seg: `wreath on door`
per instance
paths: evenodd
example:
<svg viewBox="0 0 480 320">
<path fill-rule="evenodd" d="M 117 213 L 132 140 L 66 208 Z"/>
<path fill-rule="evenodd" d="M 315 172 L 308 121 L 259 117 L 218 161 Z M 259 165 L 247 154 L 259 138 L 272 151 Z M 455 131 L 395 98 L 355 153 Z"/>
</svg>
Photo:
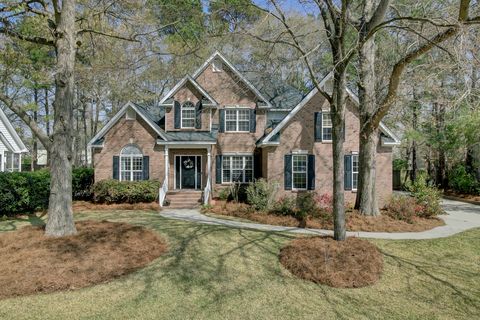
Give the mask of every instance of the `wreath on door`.
<svg viewBox="0 0 480 320">
<path fill-rule="evenodd" d="M 194 163 L 191 159 L 187 159 L 183 161 L 184 168 L 187 169 L 192 169 L 194 167 Z"/>
</svg>

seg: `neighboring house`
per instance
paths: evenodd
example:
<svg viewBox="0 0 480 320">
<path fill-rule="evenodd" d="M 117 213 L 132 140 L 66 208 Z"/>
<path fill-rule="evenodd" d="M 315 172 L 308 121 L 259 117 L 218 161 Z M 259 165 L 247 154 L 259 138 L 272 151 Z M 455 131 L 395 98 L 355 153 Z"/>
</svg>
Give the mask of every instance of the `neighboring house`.
<svg viewBox="0 0 480 320">
<path fill-rule="evenodd" d="M 272 80 L 241 73 L 217 51 L 192 75 L 184 78 L 163 97 L 159 106 L 147 107 L 129 102 L 121 109 L 90 142 L 95 170 L 95 181 L 104 179 L 133 180 L 154 179 L 163 182 L 160 197 L 162 205 L 164 197 L 173 202 L 181 201 L 178 205 L 189 205 L 187 197 L 179 195 L 181 190 L 196 190 L 199 192 L 188 192 L 197 202 L 203 195 L 203 201 L 207 203 L 212 190 L 216 192 L 234 182 L 248 182 L 261 177 L 281 185 L 277 196 L 297 194 L 304 191 L 313 190 L 320 194 L 332 192 L 332 124 L 328 104 L 323 96 L 315 89 L 305 96 L 295 89 Z M 346 202 L 354 202 L 358 174 L 359 124 L 357 113 L 358 99 L 350 90 L 346 113 L 345 172 Z M 380 132 L 376 165 L 377 171 L 377 187 L 380 205 L 384 203 L 392 194 L 392 147 L 399 143 L 397 137 L 382 124 Z M 321 85 L 329 87 L 330 75 L 322 81 Z"/>
<path fill-rule="evenodd" d="M 18 134 L 13 127 L 11 123 L 2 109 L 0 107 L 0 172 L 13 171 L 21 171 L 22 152 L 23 153 L 29 152 L 28 151 Z"/>
</svg>

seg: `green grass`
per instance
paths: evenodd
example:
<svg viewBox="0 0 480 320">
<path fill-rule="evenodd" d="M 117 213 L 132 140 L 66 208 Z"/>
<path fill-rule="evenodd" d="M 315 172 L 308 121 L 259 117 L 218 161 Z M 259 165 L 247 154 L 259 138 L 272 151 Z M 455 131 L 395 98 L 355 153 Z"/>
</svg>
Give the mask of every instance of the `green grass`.
<svg viewBox="0 0 480 320">
<path fill-rule="evenodd" d="M 296 279 L 280 266 L 277 257 L 279 249 L 294 236 L 289 234 L 262 232 L 196 224 L 165 219 L 152 212 L 114 211 L 98 213 L 87 213 L 76 215 L 77 219 L 95 218 L 129 222 L 150 227 L 168 239 L 170 251 L 146 268 L 112 282 L 74 291 L 45 294 L 9 299 L 0 301 L 0 318 L 5 319 L 333 319 L 470 319 L 480 318 L 480 228 L 445 239 L 417 241 L 396 241 L 378 240 L 374 241 L 385 255 L 385 270 L 381 281 L 372 287 L 357 289 L 336 289 Z M 0 232 L 8 231 L 30 222 L 0 221 Z"/>
</svg>

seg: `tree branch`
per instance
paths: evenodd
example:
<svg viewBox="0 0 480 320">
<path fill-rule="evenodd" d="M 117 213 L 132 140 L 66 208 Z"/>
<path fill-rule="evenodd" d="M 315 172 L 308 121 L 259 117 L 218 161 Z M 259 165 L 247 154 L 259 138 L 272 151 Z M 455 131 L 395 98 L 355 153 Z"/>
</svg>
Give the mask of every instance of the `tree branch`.
<svg viewBox="0 0 480 320">
<path fill-rule="evenodd" d="M 38 36 L 31 37 L 23 35 L 13 30 L 11 30 L 5 27 L 0 27 L 0 33 L 4 34 L 7 36 L 16 38 L 25 41 L 41 45 L 45 45 L 55 47 L 55 43 L 53 40 L 49 40 L 45 38 L 41 37 L 36 37 Z"/>
<path fill-rule="evenodd" d="M 130 37 L 130 38 L 118 35 L 105 33 L 97 30 L 91 29 L 83 29 L 79 31 L 78 30 L 77 35 L 80 35 L 84 33 L 88 33 L 100 35 L 112 38 L 114 38 L 127 41 L 136 42 L 141 42 L 134 37 L 136 36 Z"/>
<path fill-rule="evenodd" d="M 45 133 L 37 124 L 26 112 L 21 106 L 17 104 L 11 99 L 2 93 L 0 93 L 0 100 L 11 110 L 23 121 L 24 121 L 35 134 L 41 142 L 44 147 L 49 151 L 51 147 L 51 141 L 49 136 L 45 134 Z"/>
</svg>

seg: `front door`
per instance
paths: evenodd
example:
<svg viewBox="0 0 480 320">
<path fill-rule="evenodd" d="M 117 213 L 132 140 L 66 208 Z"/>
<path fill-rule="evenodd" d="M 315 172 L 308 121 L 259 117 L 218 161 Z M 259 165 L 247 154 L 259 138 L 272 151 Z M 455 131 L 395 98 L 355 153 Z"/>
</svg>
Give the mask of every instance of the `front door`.
<svg viewBox="0 0 480 320">
<path fill-rule="evenodd" d="M 201 156 L 190 156 L 176 156 L 175 160 L 176 186 L 177 189 L 201 189 Z"/>
</svg>

